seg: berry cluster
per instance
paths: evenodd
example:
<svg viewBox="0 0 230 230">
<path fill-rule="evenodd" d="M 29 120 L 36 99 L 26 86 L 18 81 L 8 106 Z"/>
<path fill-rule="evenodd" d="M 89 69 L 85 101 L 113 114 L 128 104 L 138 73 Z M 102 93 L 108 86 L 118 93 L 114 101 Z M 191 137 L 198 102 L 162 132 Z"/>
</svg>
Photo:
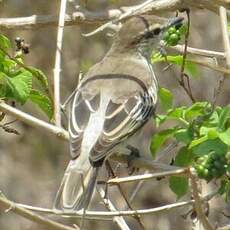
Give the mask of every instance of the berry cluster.
<svg viewBox="0 0 230 230">
<path fill-rule="evenodd" d="M 175 27 L 171 27 L 164 33 L 163 38 L 164 42 L 165 41 L 168 46 L 173 46 L 177 45 L 179 41 L 181 38 L 181 34 L 179 30 L 180 29 L 178 29 Z"/>
<path fill-rule="evenodd" d="M 210 153 L 201 157 L 197 158 L 195 163 L 194 167 L 196 170 L 199 177 L 202 178 L 207 179 L 205 180 L 209 181 L 214 178 L 217 178 L 225 174 L 228 166 L 227 165 L 227 159 L 225 156 L 225 155 L 214 152 L 210 152 Z"/>
</svg>

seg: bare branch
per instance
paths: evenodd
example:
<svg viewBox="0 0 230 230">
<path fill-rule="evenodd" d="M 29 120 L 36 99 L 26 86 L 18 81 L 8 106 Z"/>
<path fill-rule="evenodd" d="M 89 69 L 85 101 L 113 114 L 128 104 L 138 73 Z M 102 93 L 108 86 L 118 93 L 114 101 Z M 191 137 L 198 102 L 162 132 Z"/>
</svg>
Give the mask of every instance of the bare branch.
<svg viewBox="0 0 230 230">
<path fill-rule="evenodd" d="M 108 184 L 114 184 L 132 182 L 143 180 L 147 180 L 155 178 L 168 176 L 177 175 L 186 174 L 188 173 L 188 169 L 186 168 L 182 168 L 178 169 L 169 171 L 154 173 L 149 173 L 142 175 L 138 175 L 126 177 L 120 178 L 114 178 L 107 181 Z"/>
<path fill-rule="evenodd" d="M 105 196 L 105 192 L 101 187 L 97 187 L 97 190 L 101 197 L 107 209 L 111 211 L 116 211 L 116 209 L 112 202 L 107 198 Z M 114 217 L 113 219 L 116 224 L 117 222 L 118 227 L 123 230 L 130 230 L 130 229 L 126 223 L 123 217 Z"/>
<path fill-rule="evenodd" d="M 188 46 L 187 49 L 187 53 L 194 55 L 202 56 L 205 57 L 216 58 L 225 59 L 225 53 L 223 52 L 214 51 L 202 49 L 194 48 Z M 175 45 L 177 46 L 169 47 L 168 48 L 175 50 L 176 50 L 181 53 L 185 52 L 184 51 L 184 45 Z"/>
<path fill-rule="evenodd" d="M 230 10 L 230 5 L 227 1 L 221 0 L 215 0 L 217 1 L 209 0 L 194 1 L 192 0 L 164 0 L 160 1 L 153 1 L 139 12 L 137 13 L 154 14 L 160 14 L 166 12 L 171 12 L 179 9 L 191 7 L 195 7 L 199 9 L 207 9 L 212 11 L 218 14 L 218 7 L 222 5 L 226 7 L 226 9 Z M 71 15 L 67 14 L 65 16 L 65 24 L 66 26 L 86 24 L 99 24 L 104 23 L 119 17 L 124 13 L 131 12 L 131 13 L 139 6 L 138 5 L 134 6 L 126 7 L 122 7 L 119 9 L 110 9 L 100 12 L 91 12 L 81 8 L 76 12 Z M 58 26 L 58 17 L 54 15 L 33 15 L 28 17 L 8 18 L 0 18 L 0 29 L 35 29 L 40 27 L 49 26 Z M 228 15 L 229 18 L 229 12 Z"/>
<path fill-rule="evenodd" d="M 69 136 L 67 131 L 63 129 L 58 127 L 39 119 L 34 117 L 11 106 L 7 104 L 0 100 L 0 111 L 13 116 L 19 120 L 24 122 L 34 127 L 38 128 L 42 128 L 42 129 L 54 134 L 55 135 L 60 138 L 67 140 L 68 140 Z"/>
<path fill-rule="evenodd" d="M 57 37 L 56 54 L 55 58 L 54 77 L 54 114 L 55 122 L 56 126 L 61 127 L 61 112 L 60 93 L 60 83 L 61 63 L 61 59 L 62 47 L 63 35 L 65 19 L 65 15 L 67 0 L 62 0 L 60 6 L 60 10 L 58 28 Z"/>
<path fill-rule="evenodd" d="M 192 192 L 194 200 L 194 204 L 197 215 L 202 224 L 206 230 L 214 230 L 214 229 L 210 224 L 207 217 L 206 216 L 203 210 L 202 205 L 202 201 L 199 194 L 197 183 L 198 178 L 197 178 L 195 174 L 195 169 L 191 168 L 190 168 L 190 176 L 192 188 Z"/>
<path fill-rule="evenodd" d="M 219 10 L 220 12 L 220 18 L 222 34 L 224 47 L 225 52 L 226 60 L 227 67 L 230 67 L 230 44 L 228 32 L 227 27 L 228 27 L 227 23 L 228 25 L 227 18 L 227 13 L 226 9 L 222 6 L 221 5 Z"/>
<path fill-rule="evenodd" d="M 226 74 L 230 74 L 230 69 L 224 67 L 219 65 L 213 64 L 204 60 L 197 59 L 193 58 L 187 58 L 186 62 L 187 60 L 187 62 L 191 62 L 202 66 L 205 67 L 212 69 L 212 70 L 220 72 Z"/>
<path fill-rule="evenodd" d="M 12 212 L 32 221 L 45 226 L 49 229 L 60 230 L 77 230 L 77 228 L 74 228 L 63 225 L 54 221 L 50 220 L 35 213 L 19 206 L 13 202 L 8 200 L 8 199 L 1 195 L 0 198 L 0 210 L 7 212 Z"/>
<path fill-rule="evenodd" d="M 221 227 L 217 228 L 217 230 L 229 230 L 230 229 L 230 225 L 228 225 Z"/>
</svg>

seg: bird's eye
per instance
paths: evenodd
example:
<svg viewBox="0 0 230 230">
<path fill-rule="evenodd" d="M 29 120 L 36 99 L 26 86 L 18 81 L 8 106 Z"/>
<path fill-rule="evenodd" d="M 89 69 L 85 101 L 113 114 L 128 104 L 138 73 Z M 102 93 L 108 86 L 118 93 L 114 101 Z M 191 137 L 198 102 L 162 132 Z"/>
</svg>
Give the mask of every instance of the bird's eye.
<svg viewBox="0 0 230 230">
<path fill-rule="evenodd" d="M 160 34 L 161 30 L 161 28 L 159 26 L 157 29 L 156 27 L 153 31 L 153 34 L 156 35 Z"/>
</svg>

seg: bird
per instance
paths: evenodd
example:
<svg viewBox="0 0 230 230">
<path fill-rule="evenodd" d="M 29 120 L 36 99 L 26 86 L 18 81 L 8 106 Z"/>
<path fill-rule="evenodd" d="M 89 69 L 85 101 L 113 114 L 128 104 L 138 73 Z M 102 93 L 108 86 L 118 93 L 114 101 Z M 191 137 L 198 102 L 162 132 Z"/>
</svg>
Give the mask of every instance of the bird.
<svg viewBox="0 0 230 230">
<path fill-rule="evenodd" d="M 69 114 L 69 123 L 68 127 L 70 139 L 70 151 L 71 159 L 67 167 L 55 199 L 54 208 L 66 211 L 74 211 L 87 209 L 93 195 L 97 181 L 99 171 L 105 160 L 120 148 L 129 148 L 126 144 L 134 135 L 139 130 L 144 126 L 154 113 L 157 102 L 158 83 L 150 60 L 152 51 L 158 47 L 163 32 L 170 27 L 181 23 L 183 17 L 176 17 L 171 19 L 167 19 L 152 15 L 138 15 L 130 18 L 122 24 L 121 28 L 116 33 L 111 47 L 101 61 L 91 67 L 79 84 L 72 101 Z"/>
</svg>

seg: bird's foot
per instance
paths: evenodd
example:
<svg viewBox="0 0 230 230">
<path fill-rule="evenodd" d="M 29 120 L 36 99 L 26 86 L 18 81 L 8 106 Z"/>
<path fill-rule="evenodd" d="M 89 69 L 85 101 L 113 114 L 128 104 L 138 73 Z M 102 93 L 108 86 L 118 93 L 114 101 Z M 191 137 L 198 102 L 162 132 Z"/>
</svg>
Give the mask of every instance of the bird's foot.
<svg viewBox="0 0 230 230">
<path fill-rule="evenodd" d="M 136 148 L 130 145 L 127 145 L 127 149 L 130 150 L 130 153 L 128 157 L 127 168 L 129 169 L 128 174 L 131 175 L 136 172 L 138 172 L 139 169 L 135 167 L 132 166 L 131 163 L 133 159 L 141 157 L 140 156 L 140 154 L 139 149 Z"/>
</svg>

